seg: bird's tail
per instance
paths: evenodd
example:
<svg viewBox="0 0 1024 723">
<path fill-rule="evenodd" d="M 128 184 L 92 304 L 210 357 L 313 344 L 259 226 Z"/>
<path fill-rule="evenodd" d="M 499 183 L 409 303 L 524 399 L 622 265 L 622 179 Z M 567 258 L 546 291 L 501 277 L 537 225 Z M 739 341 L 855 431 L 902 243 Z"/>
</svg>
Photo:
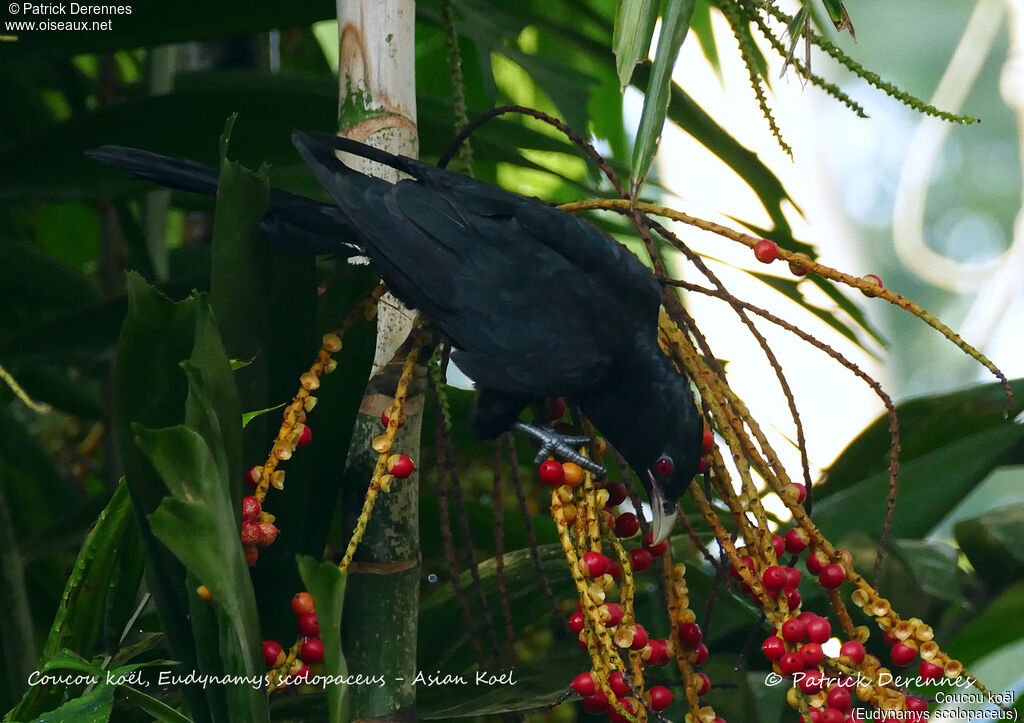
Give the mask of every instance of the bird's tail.
<svg viewBox="0 0 1024 723">
<path fill-rule="evenodd" d="M 284 247 L 317 254 L 332 253 L 344 256 L 361 255 L 362 249 L 357 246 L 353 229 L 335 207 L 277 188 L 270 188 L 269 208 L 259 225 L 270 240 Z M 131 172 L 136 178 L 153 182 L 173 189 L 212 196 L 216 195 L 219 183 L 219 171 L 194 161 L 169 157 L 138 149 L 110 145 L 87 151 L 86 156 L 112 167 Z"/>
<path fill-rule="evenodd" d="M 137 178 L 154 182 L 170 188 L 207 195 L 216 195 L 218 185 L 219 175 L 217 171 L 194 161 L 173 158 L 142 150 L 114 145 L 107 145 L 96 149 L 86 151 L 85 155 L 106 165 L 131 172 Z"/>
</svg>

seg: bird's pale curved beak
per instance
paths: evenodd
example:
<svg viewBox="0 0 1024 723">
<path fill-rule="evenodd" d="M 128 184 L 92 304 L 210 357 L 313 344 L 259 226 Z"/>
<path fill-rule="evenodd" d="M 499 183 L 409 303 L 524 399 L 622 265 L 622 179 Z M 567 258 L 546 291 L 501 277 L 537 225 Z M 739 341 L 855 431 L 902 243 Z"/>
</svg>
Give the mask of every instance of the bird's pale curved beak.
<svg viewBox="0 0 1024 723">
<path fill-rule="evenodd" d="M 677 511 L 675 505 L 667 505 L 664 497 L 656 482 L 653 474 L 648 469 L 648 474 L 651 484 L 651 491 L 650 500 L 652 511 L 652 544 L 657 544 L 668 538 L 674 527 L 676 521 Z"/>
</svg>

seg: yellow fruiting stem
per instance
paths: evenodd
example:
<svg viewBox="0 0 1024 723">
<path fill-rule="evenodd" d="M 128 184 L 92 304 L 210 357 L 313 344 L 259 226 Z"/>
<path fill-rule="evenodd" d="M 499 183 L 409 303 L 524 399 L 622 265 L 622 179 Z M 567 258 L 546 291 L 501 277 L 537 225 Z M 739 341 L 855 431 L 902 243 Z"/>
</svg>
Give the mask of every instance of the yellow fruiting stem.
<svg viewBox="0 0 1024 723">
<path fill-rule="evenodd" d="M 363 506 L 344 555 L 338 566 L 340 570 L 346 571 L 354 556 L 361 540 L 364 535 L 375 505 L 376 498 L 382 485 L 382 479 L 387 473 L 387 461 L 391 454 L 391 449 L 398 427 L 396 418 L 401 415 L 408 395 L 408 388 L 412 378 L 418 356 L 424 341 L 424 335 L 418 334 L 413 343 L 403 365 L 403 369 L 396 388 L 395 400 L 392 406 L 396 413 L 382 436 L 386 442 L 379 453 L 364 500 Z"/>
<path fill-rule="evenodd" d="M 12 375 L 0 364 L 0 378 L 26 406 L 38 413 L 47 413 L 53 409 L 49 404 L 41 403 L 32 400 Z"/>
</svg>

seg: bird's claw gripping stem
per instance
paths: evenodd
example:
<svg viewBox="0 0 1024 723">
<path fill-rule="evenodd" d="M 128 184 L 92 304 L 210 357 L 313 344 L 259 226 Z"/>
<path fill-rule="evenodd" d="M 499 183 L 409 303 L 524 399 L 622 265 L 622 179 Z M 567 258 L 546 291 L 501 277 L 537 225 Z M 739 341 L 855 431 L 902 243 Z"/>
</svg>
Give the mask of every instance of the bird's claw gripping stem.
<svg viewBox="0 0 1024 723">
<path fill-rule="evenodd" d="M 513 428 L 539 440 L 542 446 L 534 460 L 537 465 L 550 456 L 554 456 L 564 461 L 571 461 L 592 472 L 599 478 L 604 477 L 607 471 L 604 467 L 576 451 L 575 447 L 593 442 L 592 438 L 585 436 L 562 435 L 547 427 L 535 424 L 516 422 Z"/>
</svg>

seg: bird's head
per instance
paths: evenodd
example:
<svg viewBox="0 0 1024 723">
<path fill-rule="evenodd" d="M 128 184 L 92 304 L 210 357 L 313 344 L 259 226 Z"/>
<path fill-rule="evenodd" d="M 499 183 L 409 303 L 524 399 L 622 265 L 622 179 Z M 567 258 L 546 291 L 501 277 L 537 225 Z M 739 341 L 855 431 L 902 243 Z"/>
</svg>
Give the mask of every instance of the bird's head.
<svg viewBox="0 0 1024 723">
<path fill-rule="evenodd" d="M 652 510 L 652 535 L 654 544 L 666 539 L 671 532 L 675 522 L 680 500 L 686 492 L 698 469 L 700 450 L 700 440 L 682 438 L 672 440 L 664 444 L 661 452 L 641 469 L 635 469 L 648 494 Z"/>
</svg>

